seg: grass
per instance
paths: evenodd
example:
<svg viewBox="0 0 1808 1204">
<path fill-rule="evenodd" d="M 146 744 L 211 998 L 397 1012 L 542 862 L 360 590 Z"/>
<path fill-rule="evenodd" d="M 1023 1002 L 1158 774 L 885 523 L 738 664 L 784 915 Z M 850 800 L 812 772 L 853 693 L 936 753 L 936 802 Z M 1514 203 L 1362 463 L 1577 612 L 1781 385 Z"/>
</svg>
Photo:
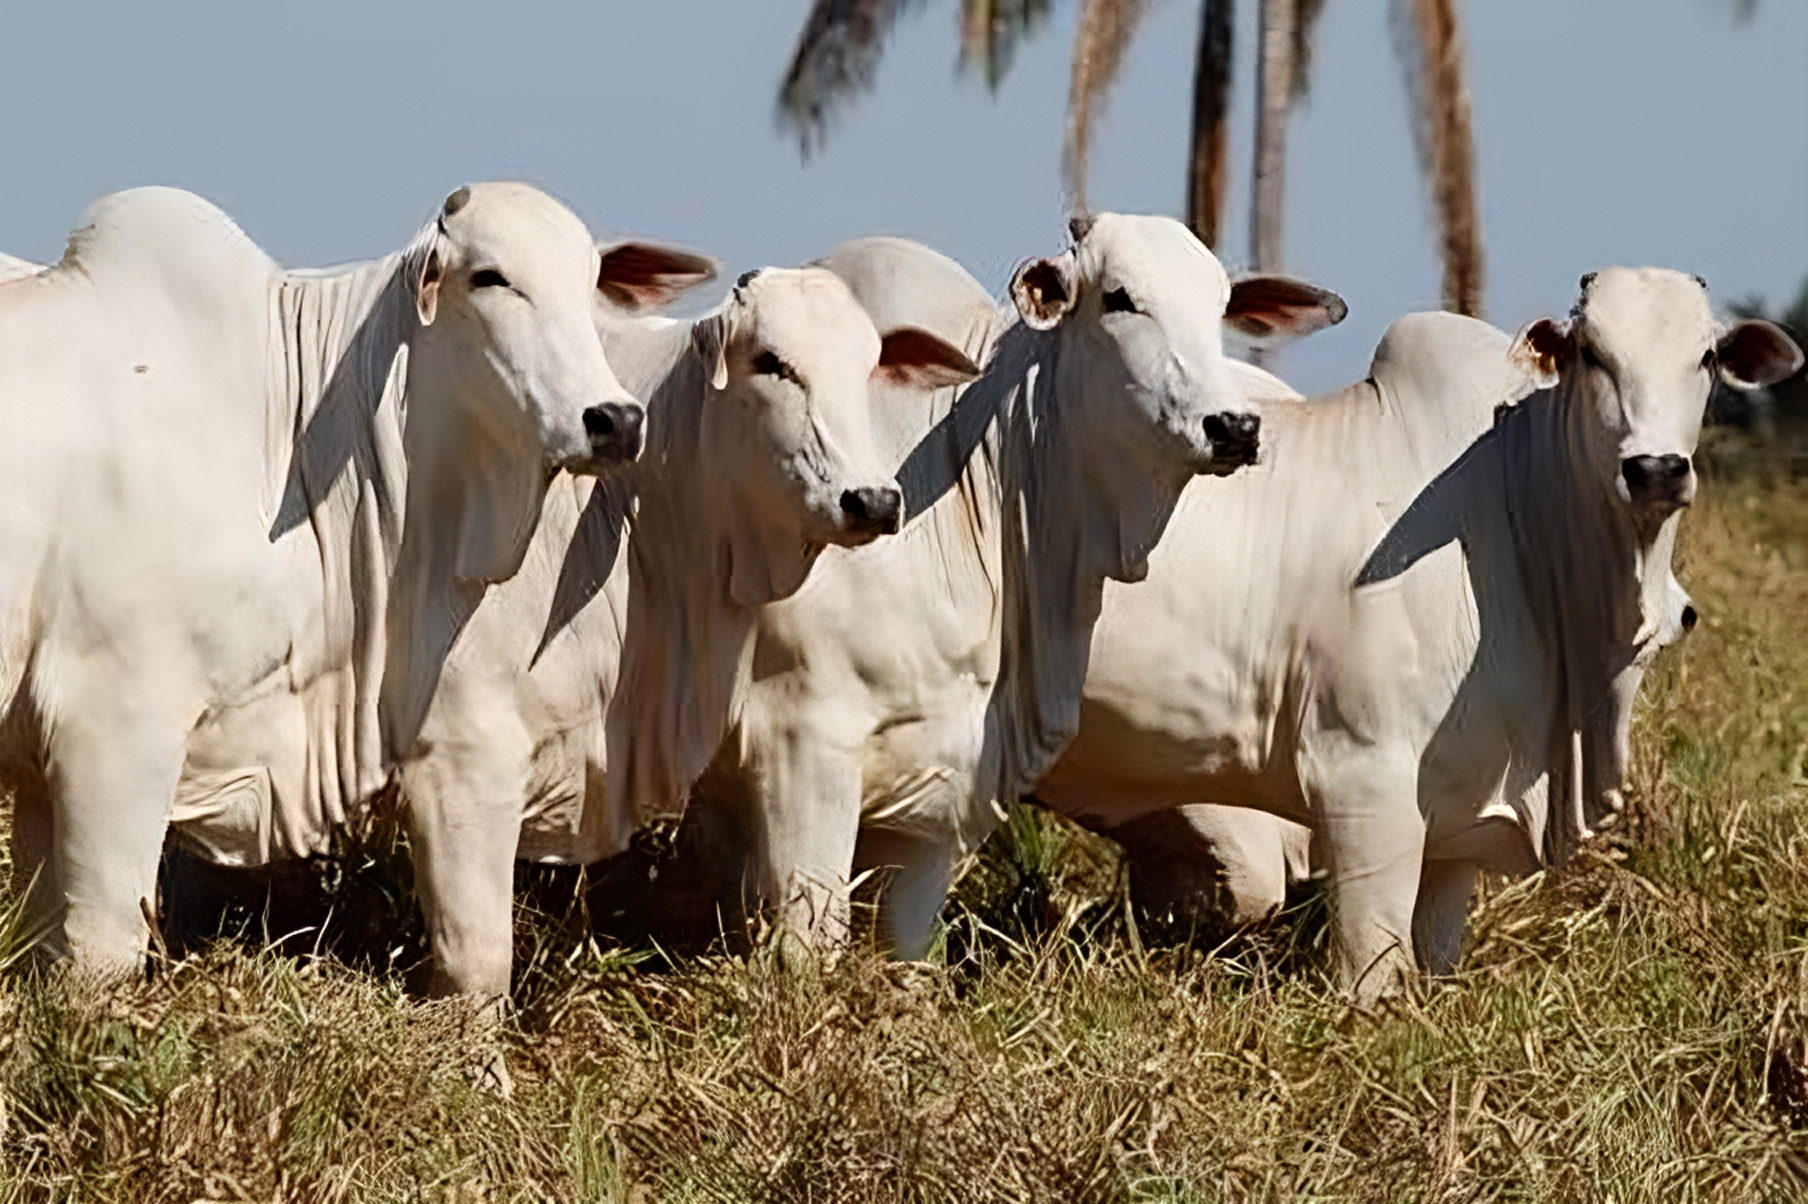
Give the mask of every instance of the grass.
<svg viewBox="0 0 1808 1204">
<path fill-rule="evenodd" d="M 771 950 L 689 957 L 598 946 L 578 924 L 522 909 L 518 1010 L 494 1037 L 468 1007 L 412 997 L 405 968 L 418 946 L 358 964 L 224 940 L 158 966 L 146 982 L 102 994 L 30 960 L 0 975 L 0 1200 L 701 1201 L 1772 1201 L 1808 1196 L 1808 950 L 1808 779 L 1808 491 L 1751 471 L 1712 481 L 1687 523 L 1679 570 L 1705 621 L 1649 679 L 1638 723 L 1629 823 L 1562 873 L 1485 887 L 1462 972 L 1370 1016 L 1349 1010 L 1323 984 L 1323 900 L 1304 898 L 1288 922 L 1216 952 L 1151 945 L 1128 917 L 1112 848 L 1036 812 L 1019 811 L 958 890 L 937 960 L 904 966 L 857 954 L 830 966 L 780 969 Z M 476 1085 L 497 1040 L 514 1076 L 507 1099 Z M 0 905 L 0 967 L 26 939 L 13 913 Z M 362 864 L 384 898 L 396 896 L 392 855 Z"/>
</svg>

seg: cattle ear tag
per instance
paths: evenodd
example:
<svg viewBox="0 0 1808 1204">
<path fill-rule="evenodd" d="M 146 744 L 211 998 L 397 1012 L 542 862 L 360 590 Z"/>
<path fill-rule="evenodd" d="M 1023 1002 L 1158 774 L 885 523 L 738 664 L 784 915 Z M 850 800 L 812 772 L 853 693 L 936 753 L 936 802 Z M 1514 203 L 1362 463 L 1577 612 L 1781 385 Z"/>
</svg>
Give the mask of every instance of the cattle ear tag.
<svg viewBox="0 0 1808 1204">
<path fill-rule="evenodd" d="M 1056 257 L 1033 259 L 1023 264 L 1014 275 L 1010 290 L 1012 298 L 1024 323 L 1035 330 L 1051 330 L 1074 305 L 1074 256 L 1069 252 Z"/>
<path fill-rule="evenodd" d="M 1559 382 L 1561 365 L 1569 350 L 1570 332 L 1567 323 L 1541 318 L 1526 327 L 1518 334 L 1508 352 L 1509 357 L 1523 369 L 1537 389 L 1552 388 Z"/>
<path fill-rule="evenodd" d="M 443 264 L 437 238 L 423 259 L 419 275 L 416 281 L 415 294 L 418 316 L 422 326 L 430 326 L 435 320 L 440 287 L 443 276 Z"/>
</svg>

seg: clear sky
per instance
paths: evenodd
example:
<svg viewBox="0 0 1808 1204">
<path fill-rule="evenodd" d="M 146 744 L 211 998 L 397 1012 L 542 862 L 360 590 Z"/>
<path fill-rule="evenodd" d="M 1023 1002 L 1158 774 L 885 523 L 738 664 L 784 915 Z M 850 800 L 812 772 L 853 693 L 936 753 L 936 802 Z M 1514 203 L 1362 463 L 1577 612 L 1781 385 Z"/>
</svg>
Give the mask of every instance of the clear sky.
<svg viewBox="0 0 1808 1204">
<path fill-rule="evenodd" d="M 838 122 L 825 154 L 806 166 L 774 120 L 775 91 L 809 0 L 512 0 L 504 5 L 399 0 L 179 3 L 108 0 L 9 0 L 0 11 L 1 250 L 52 259 L 82 208 L 105 191 L 150 182 L 184 185 L 217 201 L 279 260 L 309 267 L 395 250 L 457 183 L 496 176 L 533 179 L 568 201 L 598 229 L 678 240 L 723 258 L 729 271 L 812 258 L 847 236 L 887 231 L 921 238 L 962 260 L 996 291 L 1016 259 L 1061 245 L 1058 165 L 1074 0 L 1055 0 L 1053 18 L 994 96 L 957 72 L 954 0 L 924 0 L 901 21 L 871 93 Z M 1581 272 L 1615 262 L 1659 263 L 1705 274 L 1719 298 L 1792 296 L 1808 267 L 1808 0 L 1763 0 L 1751 22 L 1735 21 L 1733 0 L 1470 0 L 1466 2 L 1491 318 L 1505 327 L 1569 307 Z M 1436 305 L 1439 280 L 1385 0 L 1330 0 L 1320 33 L 1312 94 L 1292 129 L 1286 239 L 1287 267 L 1341 292 L 1352 305 L 1347 323 L 1288 352 L 1279 369 L 1309 391 L 1360 377 L 1379 331 L 1398 313 Z M 1094 207 L 1177 213 L 1183 199 L 1197 0 L 1155 0 L 1095 145 Z M 1235 112 L 1237 183 L 1223 258 L 1234 267 L 1243 257 L 1254 3 L 1243 0 Z"/>
</svg>

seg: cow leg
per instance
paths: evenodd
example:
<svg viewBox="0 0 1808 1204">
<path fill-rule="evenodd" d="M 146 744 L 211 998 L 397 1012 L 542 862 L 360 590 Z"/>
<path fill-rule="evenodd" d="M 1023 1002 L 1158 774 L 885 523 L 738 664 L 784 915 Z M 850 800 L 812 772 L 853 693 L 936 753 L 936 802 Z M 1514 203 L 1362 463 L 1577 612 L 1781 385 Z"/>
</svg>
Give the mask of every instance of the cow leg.
<svg viewBox="0 0 1808 1204">
<path fill-rule="evenodd" d="M 1335 910 L 1334 973 L 1339 985 L 1364 1005 L 1396 991 L 1413 970 L 1413 918 L 1426 832 L 1416 804 L 1415 764 L 1408 750 L 1371 746 L 1347 747 L 1344 754 L 1323 764 L 1313 798 L 1320 831 L 1323 835 Z"/>
<path fill-rule="evenodd" d="M 1132 898 L 1142 915 L 1159 923 L 1197 926 L 1202 932 L 1214 933 L 1268 921 L 1284 906 L 1290 878 L 1305 876 L 1296 870 L 1295 845 L 1305 846 L 1310 836 L 1304 827 L 1262 812 L 1218 804 L 1197 804 L 1156 812 L 1107 831 L 1128 854 Z"/>
<path fill-rule="evenodd" d="M 416 885 L 434 959 L 429 991 L 435 995 L 466 995 L 503 1004 L 509 993 L 513 946 L 513 872 L 520 836 L 524 790 L 520 775 L 475 757 L 442 764 L 432 758 L 412 766 L 403 776 Z"/>
<path fill-rule="evenodd" d="M 864 834 L 860 843 L 859 859 L 862 864 L 892 871 L 881 914 L 891 941 L 893 957 L 903 960 L 921 960 L 927 956 L 936 919 L 940 914 L 959 859 L 958 849 L 952 840 L 926 838 L 878 830 Z"/>
<path fill-rule="evenodd" d="M 845 946 L 849 930 L 850 883 L 860 815 L 861 779 L 858 764 L 852 756 L 806 729 L 791 728 L 770 739 L 750 741 L 755 787 L 747 818 L 753 845 L 751 864 L 759 897 L 774 906 L 783 929 L 822 950 Z"/>
<path fill-rule="evenodd" d="M 63 895 L 56 871 L 52 796 L 42 775 L 34 770 L 14 788 L 12 835 L 13 891 L 31 890 L 25 904 L 26 931 L 45 934 L 40 947 L 52 956 L 66 956 L 68 951 L 59 922 Z"/>
<path fill-rule="evenodd" d="M 1453 973 L 1459 961 L 1468 912 L 1479 870 L 1473 861 L 1432 860 L 1425 863 L 1414 916 L 1414 943 L 1419 965 L 1427 974 L 1442 975 Z"/>
<path fill-rule="evenodd" d="M 108 978 L 143 974 L 149 934 L 147 923 L 155 914 L 157 869 L 185 751 L 185 737 L 199 708 L 185 714 L 166 697 L 144 697 L 159 685 L 159 675 L 143 667 L 134 672 L 122 669 L 102 677 L 102 688 L 68 691 L 48 743 L 55 876 L 65 905 L 63 929 L 68 951 L 83 968 Z"/>
</svg>

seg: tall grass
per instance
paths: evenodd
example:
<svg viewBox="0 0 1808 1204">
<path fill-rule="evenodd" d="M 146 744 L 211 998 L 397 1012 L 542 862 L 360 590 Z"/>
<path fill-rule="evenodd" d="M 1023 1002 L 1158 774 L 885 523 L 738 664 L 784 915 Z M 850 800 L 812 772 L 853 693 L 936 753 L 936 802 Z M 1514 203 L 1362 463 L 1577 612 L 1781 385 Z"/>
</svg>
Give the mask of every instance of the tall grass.
<svg viewBox="0 0 1808 1204">
<path fill-rule="evenodd" d="M 690 958 L 600 947 L 576 924 L 522 911 L 518 1007 L 501 1034 L 515 1089 L 506 1099 L 479 1086 L 492 1039 L 469 1007 L 411 998 L 402 965 L 351 970 L 332 959 L 272 954 L 233 940 L 158 966 L 146 982 L 99 994 L 54 967 L 16 967 L 0 978 L 0 1200 L 855 1201 L 1770 1201 L 1808 1196 L 1808 895 L 1808 779 L 1808 497 L 1800 486 L 1749 475 L 1711 482 L 1686 524 L 1679 574 L 1696 597 L 1704 622 L 1650 677 L 1639 716 L 1629 821 L 1563 873 L 1485 886 L 1462 971 L 1372 1015 L 1353 1011 L 1327 989 L 1321 970 L 1322 903 L 1307 897 L 1283 924 L 1214 952 L 1152 943 L 1129 918 L 1113 849 L 1036 811 L 1019 811 L 958 890 L 936 960 L 904 966 L 861 955 L 802 969 L 768 949 Z M 0 963 L 14 930 L 0 907 Z"/>
</svg>

